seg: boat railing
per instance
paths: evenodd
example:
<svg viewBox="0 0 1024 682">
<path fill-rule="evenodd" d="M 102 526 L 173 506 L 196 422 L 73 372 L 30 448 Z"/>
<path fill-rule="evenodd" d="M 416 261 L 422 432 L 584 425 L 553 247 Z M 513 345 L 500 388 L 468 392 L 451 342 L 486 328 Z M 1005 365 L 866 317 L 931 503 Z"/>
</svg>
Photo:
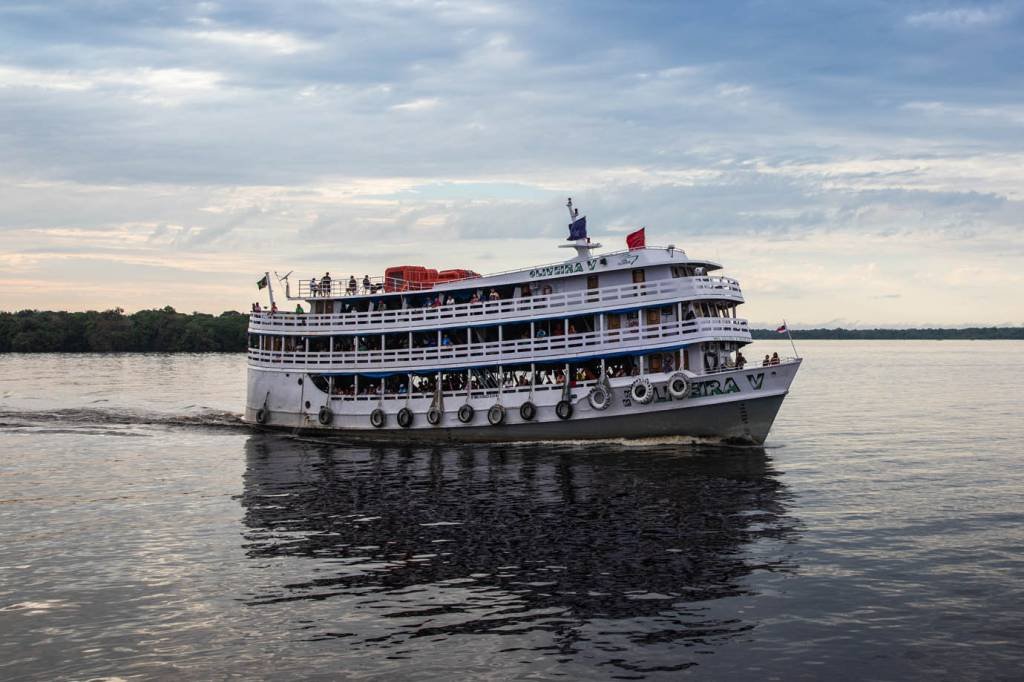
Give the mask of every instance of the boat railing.
<svg viewBox="0 0 1024 682">
<path fill-rule="evenodd" d="M 788 364 L 799 361 L 801 358 L 794 356 L 780 357 L 778 362 L 771 362 L 770 359 L 766 365 L 764 360 L 746 361 L 742 366 L 738 365 L 733 361 L 732 364 L 725 363 L 715 368 L 705 368 L 704 374 L 717 374 L 739 370 L 745 370 L 764 369 Z"/>
<path fill-rule="evenodd" d="M 382 400 L 416 400 L 431 399 L 434 395 L 433 391 L 422 391 L 414 389 L 410 392 L 397 391 L 390 391 L 382 394 L 376 390 L 379 384 L 375 382 L 373 390 L 356 394 L 346 393 L 331 393 L 331 400 L 376 402 Z M 532 391 L 537 392 L 556 390 L 560 391 L 564 388 L 562 383 L 549 384 L 545 384 L 504 386 L 499 389 L 497 386 L 475 386 L 468 391 L 468 395 L 471 399 L 476 398 L 499 398 L 504 396 L 528 394 Z M 443 398 L 462 399 L 467 397 L 467 389 L 463 388 L 458 390 L 446 390 L 442 392 Z M 573 382 L 573 389 L 584 389 L 596 384 L 597 380 L 580 380 Z"/>
<path fill-rule="evenodd" d="M 524 363 L 564 356 L 580 357 L 637 348 L 654 343 L 674 340 L 697 334 L 712 334 L 719 338 L 750 341 L 747 321 L 742 319 L 714 317 L 665 322 L 655 325 L 634 326 L 577 333 L 486 342 L 407 348 L 318 351 L 249 348 L 249 358 L 254 364 L 263 366 L 297 365 L 310 369 L 328 367 L 349 369 L 353 367 L 372 368 L 378 370 L 394 367 L 447 367 L 469 365 Z"/>
<path fill-rule="evenodd" d="M 292 298 L 302 299 L 320 297 L 364 296 L 384 293 L 429 291 L 436 285 L 444 285 L 465 282 L 482 278 L 490 278 L 524 272 L 522 268 L 484 274 L 474 274 L 463 278 L 434 282 L 392 277 L 343 275 L 336 278 L 329 278 L 326 287 L 322 278 L 314 278 L 298 281 L 298 294 Z M 666 251 L 670 253 L 678 253 L 685 258 L 685 252 L 673 246 L 647 246 L 646 251 Z M 629 249 L 597 254 L 592 257 L 607 259 L 634 253 Z M 561 265 L 565 260 L 536 266 L 529 269 L 539 269 Z"/>
<path fill-rule="evenodd" d="M 489 318 L 500 319 L 545 316 L 554 311 L 568 311 L 576 306 L 611 305 L 645 299 L 654 304 L 656 298 L 679 294 L 684 292 L 707 293 L 739 302 L 744 301 L 738 280 L 720 276 L 697 276 L 565 292 L 553 292 L 549 294 L 426 307 L 324 314 L 261 311 L 250 315 L 250 331 L 277 331 L 338 330 L 345 327 L 357 327 L 362 330 L 373 325 L 381 326 L 436 323 L 443 324 L 464 320 Z"/>
</svg>

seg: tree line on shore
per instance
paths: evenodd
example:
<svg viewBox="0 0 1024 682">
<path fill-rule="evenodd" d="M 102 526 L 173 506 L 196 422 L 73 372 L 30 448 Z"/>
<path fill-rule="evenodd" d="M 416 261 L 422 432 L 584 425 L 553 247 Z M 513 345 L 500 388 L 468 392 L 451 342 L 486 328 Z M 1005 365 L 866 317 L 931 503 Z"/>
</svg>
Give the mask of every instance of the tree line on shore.
<svg viewBox="0 0 1024 682">
<path fill-rule="evenodd" d="M 914 328 L 892 329 L 885 328 L 867 329 L 822 328 L 812 329 L 790 329 L 793 339 L 820 340 L 1024 340 L 1024 327 L 971 327 L 969 328 Z M 756 340 L 786 338 L 784 333 L 779 333 L 774 330 L 764 329 L 751 329 L 751 335 Z"/>
<path fill-rule="evenodd" d="M 73 312 L 24 310 L 16 312 L 0 312 L 0 352 L 242 352 L 246 350 L 248 314 L 230 311 L 215 315 L 195 312 L 191 314 L 181 313 L 168 306 L 161 309 L 143 310 L 128 315 L 120 308 L 103 311 Z M 1024 340 L 1024 327 L 975 327 L 959 329 L 811 329 L 790 330 L 794 339 L 876 340 L 1005 340 Z M 784 339 L 785 335 L 769 329 L 755 329 L 750 331 L 754 339 Z"/>
<path fill-rule="evenodd" d="M 161 309 L 143 310 L 128 315 L 120 308 L 103 311 L 73 312 L 24 310 L 16 312 L 0 312 L 0 352 L 236 352 L 246 350 L 248 315 L 231 311 L 215 315 L 200 313 L 182 314 L 169 306 Z"/>
</svg>

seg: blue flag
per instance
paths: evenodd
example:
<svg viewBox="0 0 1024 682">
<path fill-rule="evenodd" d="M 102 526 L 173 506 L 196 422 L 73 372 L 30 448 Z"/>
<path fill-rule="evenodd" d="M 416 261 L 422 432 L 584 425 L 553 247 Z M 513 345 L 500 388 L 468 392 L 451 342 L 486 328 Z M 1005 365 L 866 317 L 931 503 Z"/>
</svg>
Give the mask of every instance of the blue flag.
<svg viewBox="0 0 1024 682">
<path fill-rule="evenodd" d="M 587 238 L 586 216 L 583 216 L 574 220 L 569 226 L 569 235 L 568 240 L 573 241 Z"/>
</svg>

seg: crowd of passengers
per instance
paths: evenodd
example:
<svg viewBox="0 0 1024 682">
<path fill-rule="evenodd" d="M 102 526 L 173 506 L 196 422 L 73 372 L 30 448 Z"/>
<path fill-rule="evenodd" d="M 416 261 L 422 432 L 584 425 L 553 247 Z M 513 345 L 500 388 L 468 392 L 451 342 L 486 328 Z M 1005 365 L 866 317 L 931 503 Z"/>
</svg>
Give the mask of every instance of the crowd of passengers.
<svg viewBox="0 0 1024 682">
<path fill-rule="evenodd" d="M 481 288 L 467 296 L 464 292 L 450 293 L 446 295 L 440 293 L 435 296 L 409 297 L 409 307 L 437 307 L 459 303 L 477 303 L 488 300 L 500 300 L 504 297 L 497 288 L 490 288 L 486 293 Z M 359 282 L 354 275 L 350 275 L 344 290 L 346 295 L 365 294 L 377 294 L 383 292 L 386 288 L 383 282 L 374 282 L 365 274 Z M 321 278 L 313 276 L 309 281 L 310 297 L 331 296 L 335 282 L 328 271 Z M 529 298 L 535 296 L 529 284 L 522 284 L 515 295 L 522 298 Z M 540 288 L 539 295 L 547 295 L 553 292 L 548 284 Z M 380 300 L 378 310 L 387 309 L 385 301 Z M 402 296 L 402 305 L 406 308 L 406 297 Z"/>
<path fill-rule="evenodd" d="M 536 293 L 527 283 L 513 287 L 496 287 L 466 291 L 408 294 L 392 299 L 383 298 L 355 303 L 344 303 L 342 310 L 343 313 L 411 309 L 435 308 L 460 304 L 477 304 L 511 298 L 530 298 L 549 295 L 553 292 L 550 284 L 539 287 Z M 349 280 L 345 290 L 347 294 L 382 294 L 385 285 L 371 282 L 368 276 L 364 276 L 360 287 L 353 275 Z M 314 297 L 331 295 L 332 281 L 328 272 L 319 281 L 315 278 L 310 281 L 310 296 Z M 296 312 L 302 312 L 300 307 Z"/>
<path fill-rule="evenodd" d="M 530 371 L 518 372 L 507 372 L 502 375 L 491 373 L 472 373 L 469 377 L 464 373 L 444 373 L 441 384 L 442 390 L 447 393 L 465 392 L 468 384 L 471 391 L 524 388 L 530 386 Z M 380 395 L 382 390 L 389 395 L 407 395 L 409 391 L 404 375 L 379 380 L 361 381 L 357 392 L 353 381 L 336 381 L 332 389 L 333 395 L 354 396 L 371 396 Z M 534 371 L 534 386 L 563 386 L 567 378 L 564 368 Z M 412 395 L 432 395 L 437 387 L 437 379 L 433 376 L 413 376 L 412 383 Z M 596 371 L 581 366 L 570 371 L 570 384 L 574 386 L 579 382 L 594 381 L 599 378 Z M 613 367 L 609 364 L 608 373 L 610 377 L 639 375 L 639 366 L 630 362 L 628 368 L 624 363 Z"/>
<path fill-rule="evenodd" d="M 355 275 L 350 275 L 345 286 L 345 294 L 352 295 L 359 293 L 372 294 L 378 293 L 384 289 L 383 283 L 371 281 L 370 275 L 363 275 L 361 282 L 357 280 Z M 310 295 L 314 297 L 321 296 L 331 296 L 332 288 L 335 283 L 328 271 L 322 277 L 318 278 L 314 276 L 309 280 Z M 344 282 L 343 276 L 340 281 Z"/>
</svg>

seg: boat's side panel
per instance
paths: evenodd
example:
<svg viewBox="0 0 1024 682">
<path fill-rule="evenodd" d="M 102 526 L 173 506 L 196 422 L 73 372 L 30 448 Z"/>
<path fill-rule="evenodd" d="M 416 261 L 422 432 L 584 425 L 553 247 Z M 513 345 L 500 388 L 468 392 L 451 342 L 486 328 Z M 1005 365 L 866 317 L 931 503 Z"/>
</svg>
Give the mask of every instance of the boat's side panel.
<svg viewBox="0 0 1024 682">
<path fill-rule="evenodd" d="M 301 435 L 333 435 L 380 441 L 405 442 L 490 442 L 556 440 L 633 439 L 678 436 L 716 439 L 759 444 L 764 442 L 785 396 L 779 395 L 678 409 L 615 415 L 599 419 L 509 423 L 498 426 L 435 427 L 428 429 L 326 429 L 309 426 L 296 429 Z M 296 431 L 292 427 L 272 427 Z"/>
<path fill-rule="evenodd" d="M 506 409 L 505 423 L 493 427 L 487 421 L 487 410 L 498 401 L 495 396 L 469 399 L 476 413 L 470 425 L 458 422 L 457 409 L 468 400 L 464 397 L 446 397 L 442 422 L 434 427 L 424 417 L 432 401 L 421 397 L 404 400 L 331 400 L 300 373 L 270 372 L 249 368 L 249 396 L 245 419 L 257 423 L 257 410 L 264 409 L 264 427 L 340 433 L 355 437 L 404 440 L 479 441 L 554 439 L 625 438 L 673 435 L 723 438 L 763 442 L 800 363 L 794 362 L 776 366 L 739 370 L 694 378 L 692 395 L 684 399 L 672 399 L 662 381 L 654 383 L 655 399 L 648 404 L 637 404 L 629 398 L 630 378 L 614 380 L 611 405 L 601 412 L 592 408 L 587 399 L 588 387 L 573 392 L 574 416 L 564 421 L 555 415 L 555 405 L 562 395 L 560 390 L 539 391 L 534 397 L 538 415 L 531 422 L 521 419 L 518 408 L 530 395 L 522 392 L 503 395 L 501 401 Z M 403 429 L 396 424 L 396 413 L 405 406 L 414 412 L 413 425 Z M 370 413 L 379 407 L 387 413 L 387 425 L 381 429 L 369 424 Z M 331 423 L 325 427 L 318 422 L 318 413 L 325 404 L 331 408 Z"/>
</svg>

